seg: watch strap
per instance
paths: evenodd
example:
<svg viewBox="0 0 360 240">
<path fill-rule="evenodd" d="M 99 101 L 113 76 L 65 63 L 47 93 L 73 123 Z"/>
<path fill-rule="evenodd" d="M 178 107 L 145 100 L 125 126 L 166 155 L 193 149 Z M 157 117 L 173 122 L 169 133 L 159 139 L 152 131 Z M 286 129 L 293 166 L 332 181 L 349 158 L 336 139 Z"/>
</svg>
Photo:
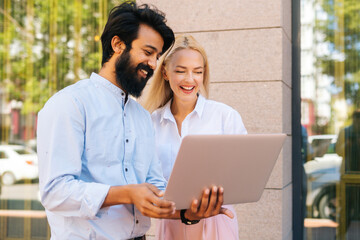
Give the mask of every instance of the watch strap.
<svg viewBox="0 0 360 240">
<path fill-rule="evenodd" d="M 182 209 L 181 211 L 180 209 L 180 214 L 181 222 L 185 224 L 186 225 L 192 225 L 197 223 L 201 220 L 190 220 L 185 217 L 185 215 L 186 209 Z"/>
</svg>

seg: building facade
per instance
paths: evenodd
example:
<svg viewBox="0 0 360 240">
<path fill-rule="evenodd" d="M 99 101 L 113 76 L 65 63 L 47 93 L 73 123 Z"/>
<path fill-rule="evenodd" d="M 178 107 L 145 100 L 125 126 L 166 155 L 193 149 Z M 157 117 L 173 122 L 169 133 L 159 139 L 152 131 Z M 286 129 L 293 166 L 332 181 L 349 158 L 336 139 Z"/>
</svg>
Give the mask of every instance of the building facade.
<svg viewBox="0 0 360 240">
<path fill-rule="evenodd" d="M 285 133 L 287 138 L 261 198 L 258 202 L 235 205 L 238 219 L 240 239 L 299 240 L 360 239 L 360 128 L 360 29 L 359 24 L 360 4 L 358 0 L 226 0 L 221 1 L 191 0 L 138 0 L 138 4 L 145 3 L 152 4 L 165 13 L 169 24 L 176 34 L 191 34 L 204 46 L 210 62 L 210 99 L 228 104 L 239 112 L 249 133 Z M 0 164 L 10 159 L 2 149 L 10 144 L 36 149 L 36 129 L 37 113 L 49 97 L 62 88 L 99 70 L 102 54 L 100 38 L 109 10 L 122 1 L 90 0 L 73 1 L 43 0 L 0 0 Z M 16 179 L 0 166 L 1 183 L 0 200 L 0 239 L 50 239 L 50 233 L 43 208 L 39 202 L 37 178 Z M 154 221 L 147 237 L 154 240 L 155 228 Z M 21 170 L 18 166 L 14 171 Z"/>
<path fill-rule="evenodd" d="M 291 0 L 259 1 L 246 0 L 236 1 L 230 0 L 220 1 L 192 0 L 177 1 L 153 0 L 151 1 L 139 1 L 153 4 L 165 13 L 169 24 L 176 34 L 191 34 L 203 45 L 208 55 L 210 66 L 210 98 L 230 105 L 239 112 L 249 133 L 286 133 L 288 137 L 265 190 L 259 202 L 236 205 L 239 225 L 239 239 L 292 239 L 292 216 L 291 141 L 292 137 L 291 128 L 291 61 L 292 57 L 291 22 Z"/>
</svg>

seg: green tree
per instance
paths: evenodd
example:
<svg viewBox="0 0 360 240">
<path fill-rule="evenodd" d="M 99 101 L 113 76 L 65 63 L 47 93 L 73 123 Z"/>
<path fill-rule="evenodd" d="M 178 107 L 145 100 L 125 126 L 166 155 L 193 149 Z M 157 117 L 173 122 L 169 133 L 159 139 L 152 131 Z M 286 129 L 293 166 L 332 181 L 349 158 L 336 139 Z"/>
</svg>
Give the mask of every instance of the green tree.
<svg viewBox="0 0 360 240">
<path fill-rule="evenodd" d="M 100 37 L 110 8 L 122 1 L 90 0 L 0 0 L 0 93 L 3 107 L 13 100 L 23 103 L 21 111 L 26 127 L 32 131 L 34 127 L 34 117 L 51 95 L 82 78 L 87 77 L 93 71 L 99 71 L 101 60 L 101 50 Z M 2 141 L 7 140 L 6 134 L 2 134 Z M 3 119 L 2 125 L 9 120 Z M 1 118 L 8 118 L 11 116 L 5 115 Z"/>
<path fill-rule="evenodd" d="M 321 68 L 323 73 L 334 78 L 333 86 L 337 89 L 333 94 L 343 93 L 346 100 L 349 103 L 355 108 L 360 108 L 360 30 L 359 26 L 360 20 L 360 1 L 356 0 L 319 0 L 321 8 L 321 12 L 326 14 L 326 18 L 317 19 L 315 31 L 321 33 L 325 39 L 323 39 L 328 45 L 329 53 L 323 56 L 318 56 L 318 64 Z M 340 65 L 341 81 L 337 81 L 338 75 L 336 69 Z"/>
</svg>

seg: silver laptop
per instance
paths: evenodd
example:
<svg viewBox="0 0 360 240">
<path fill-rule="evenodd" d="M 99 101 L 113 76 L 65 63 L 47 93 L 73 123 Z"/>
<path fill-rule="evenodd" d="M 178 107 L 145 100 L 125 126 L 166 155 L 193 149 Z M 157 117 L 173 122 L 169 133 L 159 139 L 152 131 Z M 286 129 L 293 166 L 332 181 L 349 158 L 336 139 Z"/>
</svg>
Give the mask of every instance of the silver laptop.
<svg viewBox="0 0 360 240">
<path fill-rule="evenodd" d="M 212 185 L 221 186 L 224 188 L 224 204 L 232 204 L 254 202 L 259 200 L 265 187 L 280 152 L 286 136 L 285 134 L 250 134 L 246 135 L 189 135 L 183 138 L 163 199 L 174 201 L 177 209 L 185 209 L 189 208 L 193 199 L 200 199 L 204 187 L 208 187 Z"/>
</svg>

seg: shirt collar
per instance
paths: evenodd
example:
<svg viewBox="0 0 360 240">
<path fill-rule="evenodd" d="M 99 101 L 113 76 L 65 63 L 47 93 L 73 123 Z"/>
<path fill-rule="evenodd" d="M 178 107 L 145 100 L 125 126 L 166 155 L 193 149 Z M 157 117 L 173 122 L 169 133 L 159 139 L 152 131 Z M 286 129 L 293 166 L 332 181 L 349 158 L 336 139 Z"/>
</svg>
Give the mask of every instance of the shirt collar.
<svg viewBox="0 0 360 240">
<path fill-rule="evenodd" d="M 172 113 L 171 112 L 170 106 L 171 106 L 172 99 L 170 99 L 164 106 L 161 111 L 161 117 L 160 122 L 161 122 L 165 119 L 175 122 L 175 120 Z M 205 103 L 205 98 L 201 95 L 199 94 L 194 110 L 189 114 L 195 113 L 197 114 L 199 118 L 201 118 L 203 111 Z"/>
<path fill-rule="evenodd" d="M 199 118 L 203 117 L 202 116 L 203 110 L 205 105 L 206 99 L 200 94 L 199 94 L 196 105 L 194 111 L 195 112 L 198 114 Z"/>
<path fill-rule="evenodd" d="M 95 86 L 97 83 L 100 84 L 115 94 L 115 95 L 120 96 L 120 97 L 125 99 L 126 97 L 126 93 L 120 88 L 112 83 L 108 80 L 97 74 L 93 72 L 90 77 L 91 80 L 95 82 Z"/>
<path fill-rule="evenodd" d="M 171 121 L 175 122 L 175 120 L 171 112 L 170 106 L 171 106 L 172 99 L 170 99 L 163 107 L 161 111 L 161 117 L 160 122 L 161 122 L 165 119 L 167 119 Z"/>
</svg>

